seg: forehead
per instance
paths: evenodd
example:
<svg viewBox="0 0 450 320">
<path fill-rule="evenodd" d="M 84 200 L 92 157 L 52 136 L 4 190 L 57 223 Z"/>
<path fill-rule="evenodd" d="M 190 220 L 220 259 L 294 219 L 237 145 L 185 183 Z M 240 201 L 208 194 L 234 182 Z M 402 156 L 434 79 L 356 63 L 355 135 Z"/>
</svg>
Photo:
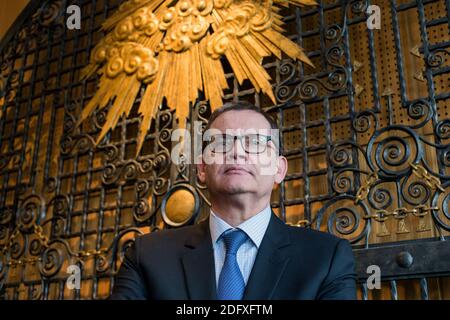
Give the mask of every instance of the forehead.
<svg viewBox="0 0 450 320">
<path fill-rule="evenodd" d="M 215 119 L 211 125 L 211 128 L 218 129 L 222 131 L 229 129 L 230 130 L 236 130 L 240 129 L 244 130 L 249 129 L 271 129 L 269 121 L 262 115 L 257 112 L 250 110 L 231 110 L 233 111 L 228 111 L 221 114 Z"/>
</svg>

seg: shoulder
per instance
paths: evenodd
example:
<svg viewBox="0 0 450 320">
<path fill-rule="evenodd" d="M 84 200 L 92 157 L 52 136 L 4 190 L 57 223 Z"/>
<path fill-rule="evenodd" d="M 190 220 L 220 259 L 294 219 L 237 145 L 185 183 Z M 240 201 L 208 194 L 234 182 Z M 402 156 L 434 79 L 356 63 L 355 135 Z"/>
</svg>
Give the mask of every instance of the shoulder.
<svg viewBox="0 0 450 320">
<path fill-rule="evenodd" d="M 143 235 L 136 238 L 136 245 L 141 248 L 157 250 L 155 249 L 162 249 L 166 250 L 175 247 L 181 247 L 185 244 L 187 240 L 192 238 L 192 237 L 200 234 L 205 231 L 203 223 L 199 223 L 191 226 L 187 226 L 179 228 L 173 229 L 167 229 L 156 231 Z"/>
<path fill-rule="evenodd" d="M 307 250 L 316 254 L 334 255 L 339 246 L 349 246 L 349 242 L 334 235 L 329 233 L 308 228 L 285 225 L 285 227 L 289 236 L 291 243 L 300 250 Z"/>
<path fill-rule="evenodd" d="M 328 270 L 334 263 L 341 264 L 353 263 L 354 259 L 352 250 L 349 241 L 338 237 L 329 233 L 307 228 L 290 226 L 286 225 L 286 230 L 289 235 L 291 244 L 290 246 L 292 256 L 301 257 L 298 261 L 300 263 L 305 263 L 316 266 L 324 266 Z"/>
<path fill-rule="evenodd" d="M 288 230 L 291 239 L 296 240 L 310 240 L 322 242 L 331 244 L 335 244 L 342 239 L 330 233 L 317 230 L 309 228 L 301 227 L 296 227 L 288 225 L 285 225 Z"/>
</svg>

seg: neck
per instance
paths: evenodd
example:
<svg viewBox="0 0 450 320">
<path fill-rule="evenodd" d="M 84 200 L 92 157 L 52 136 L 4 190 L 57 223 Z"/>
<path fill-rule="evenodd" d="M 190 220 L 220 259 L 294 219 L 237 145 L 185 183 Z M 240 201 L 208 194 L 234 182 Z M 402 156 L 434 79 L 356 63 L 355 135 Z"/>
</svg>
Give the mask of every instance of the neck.
<svg viewBox="0 0 450 320">
<path fill-rule="evenodd" d="M 232 226 L 236 227 L 257 214 L 270 204 L 270 196 L 259 199 L 255 199 L 249 195 L 243 194 L 228 196 L 227 197 L 221 196 L 215 197 L 211 196 L 211 208 L 215 214 Z"/>
</svg>

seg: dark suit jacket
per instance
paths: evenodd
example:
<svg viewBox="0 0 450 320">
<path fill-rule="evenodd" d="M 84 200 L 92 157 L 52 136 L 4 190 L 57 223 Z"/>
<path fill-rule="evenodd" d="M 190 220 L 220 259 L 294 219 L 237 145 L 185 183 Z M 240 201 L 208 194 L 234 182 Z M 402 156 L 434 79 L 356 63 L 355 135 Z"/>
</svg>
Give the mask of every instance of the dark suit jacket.
<svg viewBox="0 0 450 320">
<path fill-rule="evenodd" d="M 301 228 L 288 226 L 273 214 L 261 244 L 242 299 L 256 300 L 264 299 L 356 299 L 356 292 L 353 254 L 348 242 L 327 233 Z M 111 299 L 216 299 L 216 283 L 213 251 L 208 220 L 196 225 L 182 228 L 155 232 L 136 238 L 135 243 L 127 252 L 116 279 Z"/>
</svg>

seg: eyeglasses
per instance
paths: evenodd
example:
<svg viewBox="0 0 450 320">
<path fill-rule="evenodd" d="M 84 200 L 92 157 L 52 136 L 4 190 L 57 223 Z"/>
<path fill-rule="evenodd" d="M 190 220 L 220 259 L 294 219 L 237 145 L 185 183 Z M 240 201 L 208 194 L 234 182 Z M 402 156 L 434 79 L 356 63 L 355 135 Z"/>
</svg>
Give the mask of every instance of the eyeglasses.
<svg viewBox="0 0 450 320">
<path fill-rule="evenodd" d="M 213 153 L 226 153 L 230 152 L 233 146 L 236 139 L 240 141 L 243 148 L 245 152 L 255 154 L 259 154 L 265 152 L 267 148 L 268 142 L 272 140 L 271 136 L 262 135 L 258 134 L 249 134 L 240 136 L 224 134 L 217 134 L 209 137 L 208 146 Z"/>
</svg>

